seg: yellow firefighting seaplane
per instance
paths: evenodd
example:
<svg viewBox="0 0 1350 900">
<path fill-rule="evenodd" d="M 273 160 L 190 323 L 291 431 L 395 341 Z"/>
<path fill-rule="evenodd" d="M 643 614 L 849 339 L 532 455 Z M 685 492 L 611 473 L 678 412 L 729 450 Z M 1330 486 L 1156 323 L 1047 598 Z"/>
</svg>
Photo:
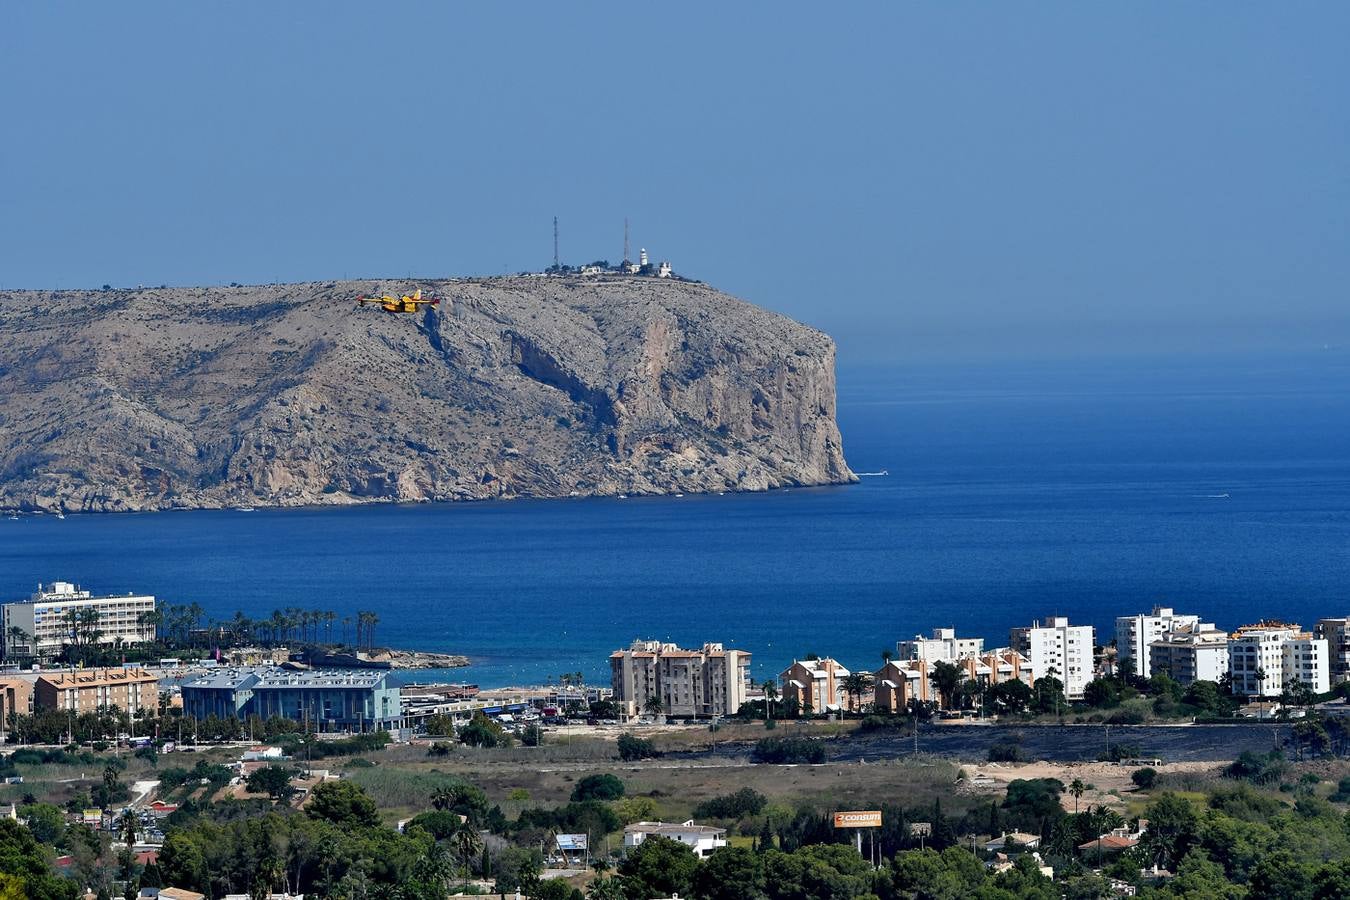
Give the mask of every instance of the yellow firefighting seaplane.
<svg viewBox="0 0 1350 900">
<path fill-rule="evenodd" d="M 361 296 L 357 298 L 358 305 L 377 304 L 381 306 L 383 310 L 393 313 L 416 313 L 422 305 L 428 305 L 434 307 L 438 307 L 441 301 L 436 297 L 423 297 L 420 288 L 410 295 L 406 294 L 399 297 L 392 296 L 387 294 L 380 296 Z"/>
</svg>

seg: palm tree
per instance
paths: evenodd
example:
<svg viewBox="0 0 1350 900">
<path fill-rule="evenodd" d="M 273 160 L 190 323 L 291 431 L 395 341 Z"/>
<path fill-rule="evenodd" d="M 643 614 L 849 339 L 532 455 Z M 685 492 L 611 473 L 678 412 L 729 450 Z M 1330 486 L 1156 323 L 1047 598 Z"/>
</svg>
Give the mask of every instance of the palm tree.
<svg viewBox="0 0 1350 900">
<path fill-rule="evenodd" d="M 446 787 L 439 787 L 434 789 L 430 797 L 433 808 L 439 811 L 448 809 L 453 806 L 456 801 L 456 796 L 454 792 Z"/>
<path fill-rule="evenodd" d="M 343 629 L 342 634 L 342 643 L 346 646 L 348 638 L 348 630 L 353 623 L 353 620 L 351 616 L 342 617 L 342 625 Z"/>
<path fill-rule="evenodd" d="M 894 651 L 888 648 L 881 651 L 881 657 L 884 665 L 890 662 L 894 657 Z"/>
<path fill-rule="evenodd" d="M 854 708 L 860 711 L 862 704 L 862 694 L 869 690 L 872 684 L 872 676 L 866 672 L 855 672 L 841 678 L 841 686 L 847 695 L 854 697 L 855 701 Z"/>
<path fill-rule="evenodd" d="M 773 703 L 778 699 L 778 689 L 775 679 L 766 679 L 763 684 L 763 688 L 766 704 L 766 722 L 772 718 L 772 711 Z"/>
<path fill-rule="evenodd" d="M 592 881 L 588 889 L 587 895 L 590 900 L 626 900 L 626 896 L 621 879 L 615 877 L 599 878 Z"/>
<path fill-rule="evenodd" d="M 373 653 L 374 647 L 374 641 L 375 629 L 379 621 L 379 616 L 373 610 L 368 613 L 368 624 L 367 631 L 368 651 Z"/>
<path fill-rule="evenodd" d="M 135 843 L 139 827 L 139 823 L 131 808 L 126 808 L 119 819 L 119 829 L 126 845 L 130 849 Z"/>
<path fill-rule="evenodd" d="M 656 716 L 660 715 L 665 711 L 665 706 L 659 697 L 655 695 L 651 695 L 646 700 L 643 706 L 644 712 Z"/>
<path fill-rule="evenodd" d="M 1070 793 L 1074 796 L 1074 814 L 1078 815 L 1078 807 L 1079 799 L 1085 793 L 1086 787 L 1080 778 L 1075 778 L 1069 788 Z"/>
<path fill-rule="evenodd" d="M 464 868 L 465 885 L 467 886 L 470 861 L 483 850 L 483 841 L 477 830 L 466 825 L 457 830 L 452 836 L 451 840 L 458 856 Z"/>
<path fill-rule="evenodd" d="M 28 632 L 19 626 L 10 626 L 7 631 L 11 652 L 15 646 L 28 646 L 29 642 L 29 637 Z"/>
</svg>

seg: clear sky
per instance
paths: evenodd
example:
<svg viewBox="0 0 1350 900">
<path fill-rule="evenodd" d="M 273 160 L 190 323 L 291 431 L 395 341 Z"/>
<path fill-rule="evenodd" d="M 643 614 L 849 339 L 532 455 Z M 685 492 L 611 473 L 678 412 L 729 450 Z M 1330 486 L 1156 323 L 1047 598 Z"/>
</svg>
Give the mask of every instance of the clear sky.
<svg viewBox="0 0 1350 900">
<path fill-rule="evenodd" d="M 845 361 L 1173 351 L 1344 348 L 1350 340 L 1350 3 L 1319 3 L 807 4 L 95 3 L 9 3 L 0 8 L 0 288 L 261 282 L 368 276 L 492 274 L 551 264 L 553 215 L 561 220 L 563 261 L 618 260 L 626 215 L 634 242 L 687 274 L 830 331 Z"/>
</svg>

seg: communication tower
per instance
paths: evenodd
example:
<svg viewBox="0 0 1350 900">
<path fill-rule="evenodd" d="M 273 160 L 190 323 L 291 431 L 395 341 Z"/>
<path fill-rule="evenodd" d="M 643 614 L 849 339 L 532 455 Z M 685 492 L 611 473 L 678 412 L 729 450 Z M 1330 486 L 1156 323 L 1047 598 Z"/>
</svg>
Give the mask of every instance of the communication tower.
<svg viewBox="0 0 1350 900">
<path fill-rule="evenodd" d="M 556 272 L 560 267 L 559 262 L 559 248 L 558 225 L 558 219 L 555 215 L 553 219 L 553 229 L 554 259 L 553 265 Z"/>
<path fill-rule="evenodd" d="M 624 240 L 622 261 L 627 262 L 629 259 L 630 248 L 629 239 L 629 222 L 627 216 L 624 219 Z"/>
</svg>

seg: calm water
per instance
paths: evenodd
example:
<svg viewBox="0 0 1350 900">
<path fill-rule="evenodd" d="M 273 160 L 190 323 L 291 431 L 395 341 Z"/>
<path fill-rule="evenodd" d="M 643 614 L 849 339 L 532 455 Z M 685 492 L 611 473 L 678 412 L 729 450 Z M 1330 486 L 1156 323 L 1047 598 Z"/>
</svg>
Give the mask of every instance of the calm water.
<svg viewBox="0 0 1350 900">
<path fill-rule="evenodd" d="M 852 487 L 675 499 L 586 500 L 314 510 L 179 513 L 0 520 L 0 598 L 25 598 L 37 581 L 73 580 L 97 591 L 150 591 L 166 602 L 198 602 L 212 614 L 266 616 L 274 608 L 377 609 L 381 643 L 467 653 L 475 664 L 454 674 L 487 685 L 535 681 L 573 670 L 607 682 L 606 654 L 640 635 L 694 644 L 713 639 L 753 651 L 760 677 L 809 652 L 834 655 L 849 666 L 873 666 L 894 641 L 943 624 L 1005 643 L 1009 627 L 1055 612 L 1108 628 L 1114 616 L 1164 601 L 1228 627 L 1267 615 L 1309 622 L 1319 615 L 1350 615 L 1350 359 L 1326 352 L 1300 359 L 961 368 L 841 369 L 840 416 L 848 459 L 856 472 L 890 470 Z"/>
</svg>

